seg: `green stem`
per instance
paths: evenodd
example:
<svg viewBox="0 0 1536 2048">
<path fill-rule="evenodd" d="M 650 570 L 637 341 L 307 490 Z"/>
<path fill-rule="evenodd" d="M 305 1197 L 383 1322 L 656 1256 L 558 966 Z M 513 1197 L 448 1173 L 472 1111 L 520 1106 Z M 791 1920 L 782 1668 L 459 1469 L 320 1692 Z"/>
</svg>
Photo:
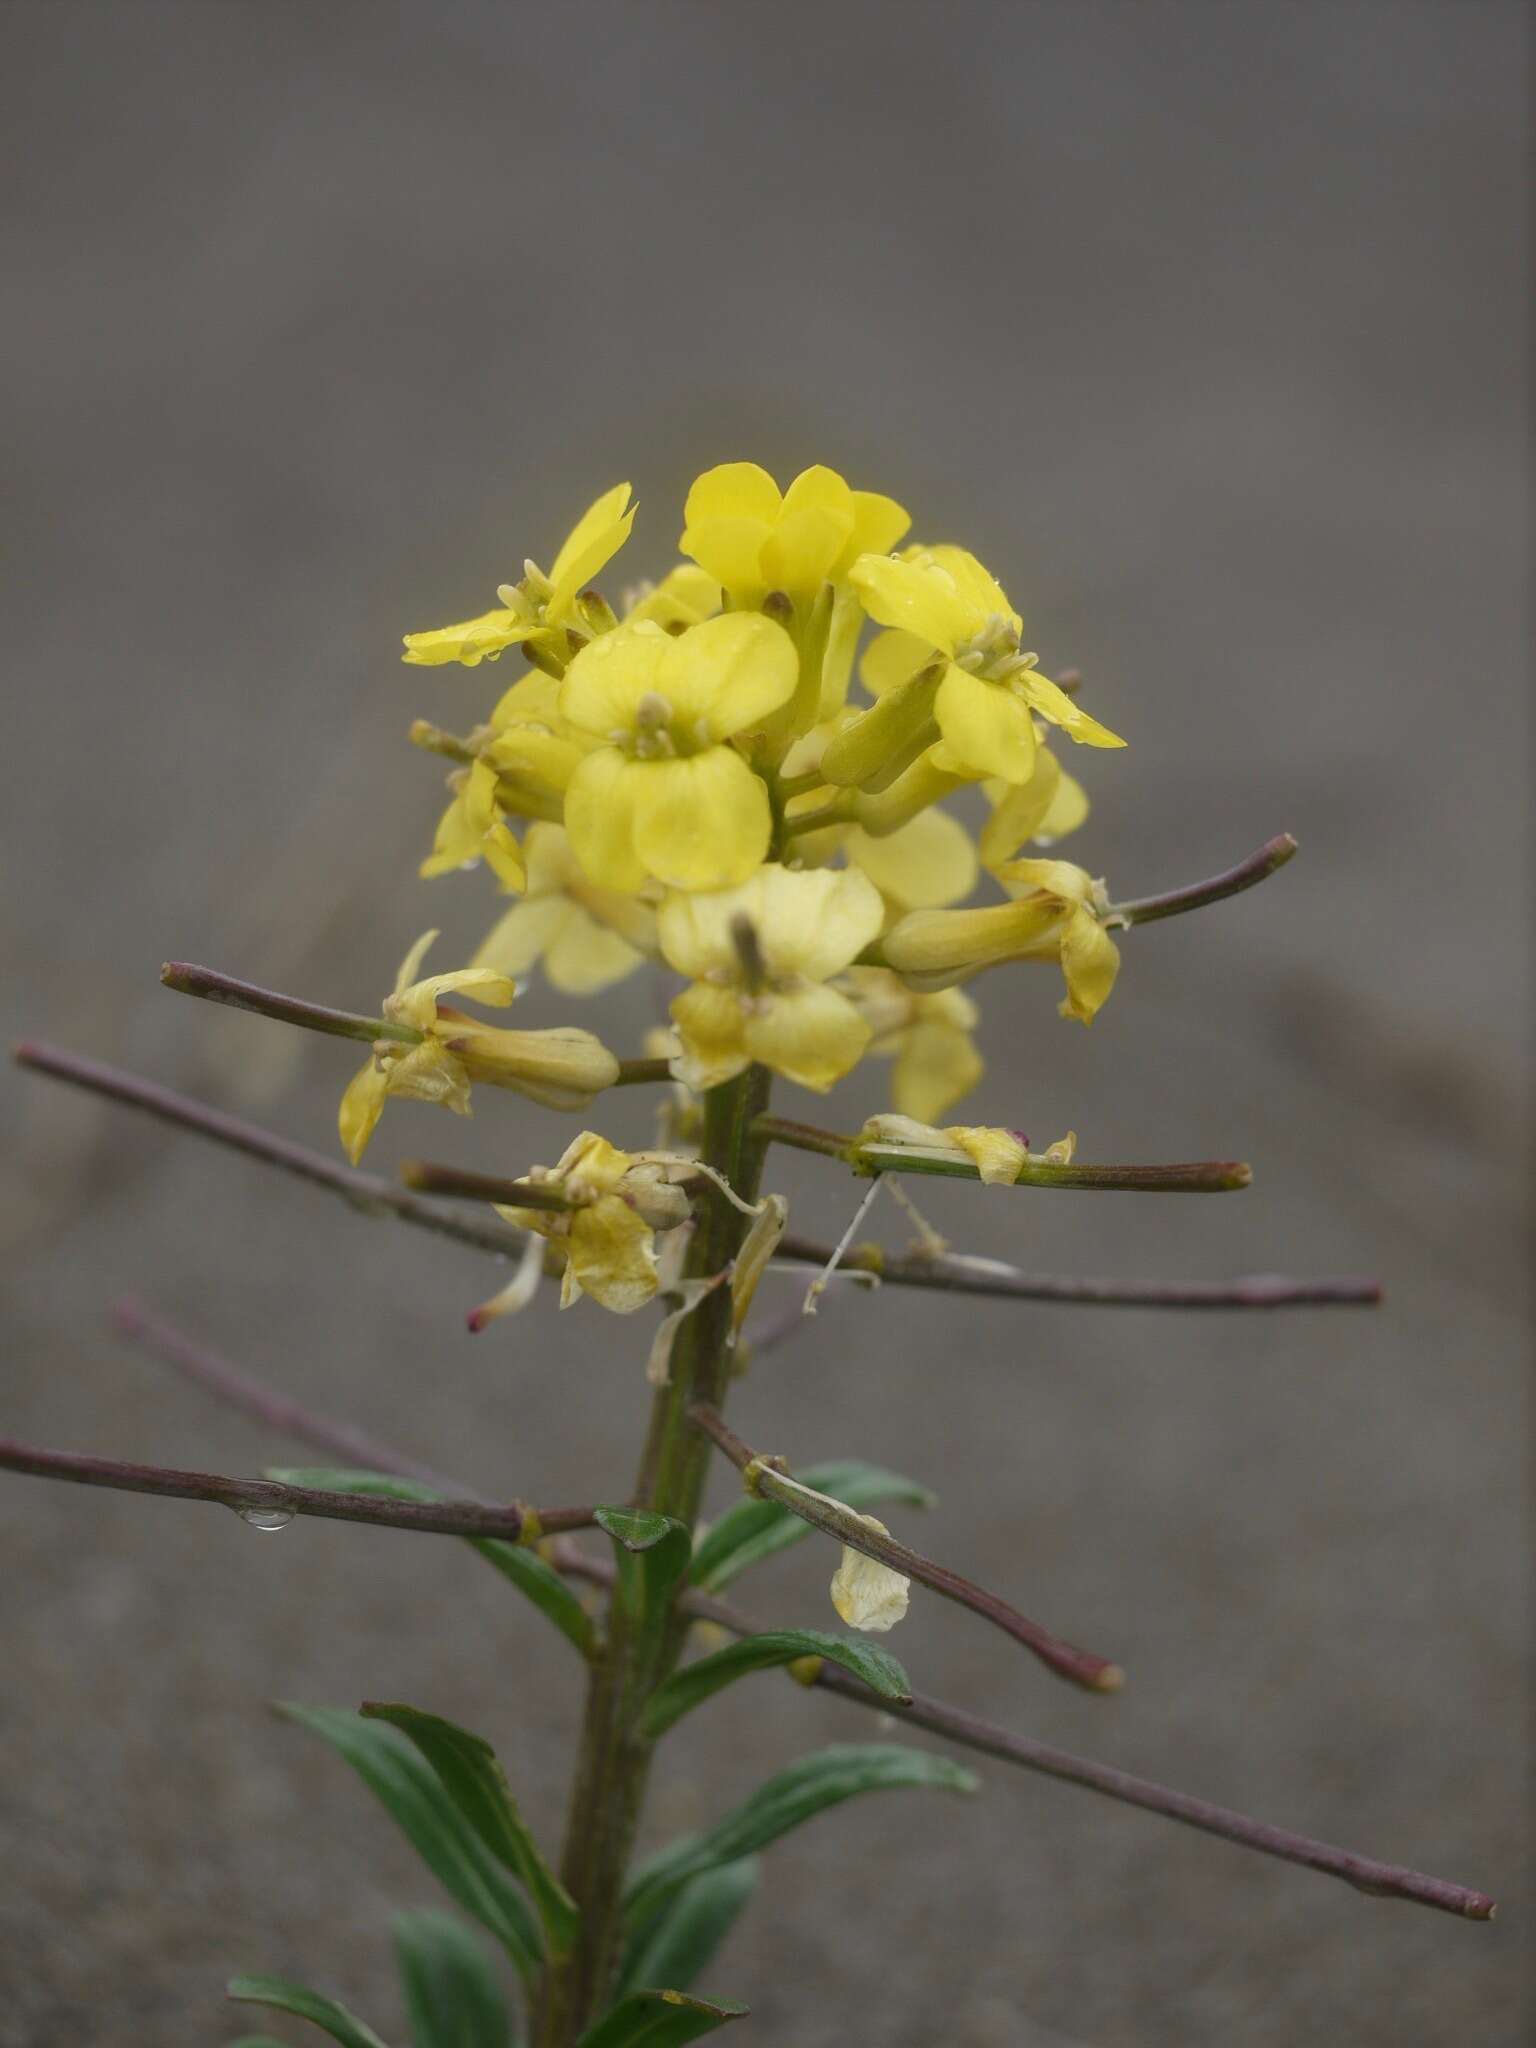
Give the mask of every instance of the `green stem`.
<svg viewBox="0 0 1536 2048">
<path fill-rule="evenodd" d="M 689 1622 L 678 1605 L 654 1628 L 639 1621 L 615 1593 L 609 1604 L 606 1643 L 593 1661 L 561 1870 L 561 1878 L 581 1909 L 581 1927 L 572 1953 L 546 1969 L 534 2029 L 535 2048 L 571 2048 L 604 2005 L 622 1949 L 624 1883 L 647 1785 L 652 1744 L 640 1733 L 639 1717 L 647 1696 L 677 1663 Z M 711 1444 L 689 1417 L 693 1402 L 720 1406 L 730 1377 L 730 1290 L 717 1287 L 683 1324 L 672 1351 L 669 1383 L 655 1392 L 634 1502 L 694 1526 L 711 1456 Z M 755 1124 L 767 1101 L 770 1076 L 759 1067 L 704 1095 L 704 1158 L 744 1200 L 756 1200 L 767 1140 Z M 693 1278 L 719 1273 L 737 1254 L 749 1220 L 711 1186 L 702 1191 L 686 1269 Z"/>
</svg>

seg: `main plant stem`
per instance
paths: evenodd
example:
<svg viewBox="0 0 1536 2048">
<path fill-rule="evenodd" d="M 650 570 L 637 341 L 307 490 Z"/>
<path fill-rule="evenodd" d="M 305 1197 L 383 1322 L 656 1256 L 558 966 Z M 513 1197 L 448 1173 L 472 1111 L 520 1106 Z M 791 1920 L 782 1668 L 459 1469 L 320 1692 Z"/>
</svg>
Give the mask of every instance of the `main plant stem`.
<svg viewBox="0 0 1536 2048">
<path fill-rule="evenodd" d="M 563 1881 L 581 1910 L 580 1933 L 571 1954 L 548 1967 L 541 1992 L 535 2037 L 537 2048 L 572 2048 L 599 2011 L 613 1979 L 622 1948 L 624 1883 L 647 1784 L 651 1746 L 638 1732 L 638 1715 L 647 1695 L 676 1664 L 689 1623 L 677 1607 L 654 1629 L 639 1624 L 615 1590 L 610 1600 L 605 1639 L 592 1664 L 561 1872 Z M 671 1358 L 669 1383 L 655 1392 L 633 1502 L 694 1526 L 713 1446 L 688 1418 L 691 1403 L 723 1404 L 729 1375 L 730 1293 L 723 1286 L 708 1294 L 681 1327 Z M 757 1198 L 766 1140 L 753 1129 L 768 1100 L 769 1075 L 758 1066 L 704 1095 L 704 1158 L 745 1201 Z M 718 1274 L 735 1258 L 748 1224 L 741 1212 L 710 1187 L 702 1196 L 686 1269 L 693 1278 Z"/>
</svg>

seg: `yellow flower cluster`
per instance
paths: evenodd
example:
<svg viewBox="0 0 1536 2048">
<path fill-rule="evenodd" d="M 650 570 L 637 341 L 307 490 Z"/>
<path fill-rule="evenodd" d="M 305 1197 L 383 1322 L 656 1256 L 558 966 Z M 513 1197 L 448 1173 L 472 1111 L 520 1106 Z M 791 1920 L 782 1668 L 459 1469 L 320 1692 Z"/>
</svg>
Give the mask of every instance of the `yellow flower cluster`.
<svg viewBox="0 0 1536 2048">
<path fill-rule="evenodd" d="M 540 1034 L 496 1032 L 441 1004 L 450 992 L 504 1005 L 537 963 L 560 991 L 592 994 L 651 960 L 684 979 L 672 1002 L 675 1078 L 695 1091 L 717 1086 L 756 1061 L 805 1087 L 825 1092 L 867 1054 L 891 1059 L 895 1110 L 931 1125 L 980 1078 L 975 1005 L 959 986 L 989 966 L 1020 959 L 1057 962 L 1067 987 L 1062 1012 L 1088 1023 L 1109 994 L 1118 965 L 1103 884 L 1069 862 L 1019 855 L 1030 840 L 1047 846 L 1083 822 L 1088 800 L 1051 750 L 1053 734 L 1098 749 L 1123 745 L 1022 649 L 1022 618 L 976 556 L 952 544 L 906 544 L 908 512 L 818 466 L 783 488 L 751 462 L 710 469 L 688 491 L 676 567 L 611 605 L 593 585 L 628 539 L 636 516 L 628 484 L 615 486 L 586 511 L 544 572 L 532 560 L 481 617 L 406 637 L 407 662 L 474 668 L 516 646 L 531 666 L 461 739 L 423 725 L 414 736 L 455 758 L 450 801 L 421 872 L 429 877 L 483 864 L 514 899 L 461 972 L 417 982 L 418 953 L 403 970 L 385 1017 L 415 1032 L 381 1040 L 343 1105 L 343 1138 L 357 1157 L 388 1094 L 409 1094 L 465 1111 L 471 1081 L 488 1078 L 552 1100 L 583 1101 L 618 1075 L 611 1055 L 587 1034 L 563 1034 L 555 1081 L 542 1075 Z M 974 834 L 942 801 L 974 787 L 986 808 Z M 967 903 L 983 876 L 998 891 L 991 903 Z"/>
</svg>

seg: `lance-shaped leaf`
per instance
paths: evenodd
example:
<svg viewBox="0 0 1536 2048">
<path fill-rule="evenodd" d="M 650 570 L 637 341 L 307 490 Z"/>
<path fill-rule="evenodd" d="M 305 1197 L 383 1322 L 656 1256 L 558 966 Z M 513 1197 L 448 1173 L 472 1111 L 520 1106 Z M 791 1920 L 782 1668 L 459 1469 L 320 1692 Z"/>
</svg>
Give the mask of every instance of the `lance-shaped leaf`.
<svg viewBox="0 0 1536 2048">
<path fill-rule="evenodd" d="M 747 1496 L 728 1509 L 703 1537 L 694 1553 L 690 1573 L 691 1583 L 705 1591 L 720 1591 L 745 1570 L 811 1534 L 810 1525 L 773 1501 Z M 925 1508 L 934 1505 L 935 1495 L 915 1481 L 859 1460 L 836 1460 L 809 1467 L 796 1474 L 802 1482 L 856 1510 L 896 1502 Z"/>
<path fill-rule="evenodd" d="M 678 1670 L 650 1695 L 640 1720 L 643 1733 L 657 1738 L 685 1713 L 740 1677 L 754 1671 L 787 1665 L 805 1657 L 823 1659 L 840 1665 L 882 1697 L 906 1705 L 912 1696 L 905 1670 L 891 1654 L 871 1644 L 815 1630 L 793 1629 L 757 1633 L 743 1638 Z"/>
<path fill-rule="evenodd" d="M 629 1942 L 616 1988 L 622 1994 L 637 1988 L 663 1984 L 687 1990 L 713 1958 L 756 1888 L 762 1866 L 757 1856 L 749 1856 L 715 1870 L 707 1871 L 684 1885 L 641 1936 Z"/>
<path fill-rule="evenodd" d="M 691 1553 L 691 1534 L 683 1523 L 649 1510 L 606 1506 L 595 1509 L 595 1520 L 613 1540 L 622 1597 L 632 1614 L 646 1624 L 654 1624 L 664 1612 L 675 1587 L 687 1569 Z"/>
<path fill-rule="evenodd" d="M 687 1881 L 763 1847 L 828 1808 L 861 1793 L 907 1786 L 970 1792 L 977 1788 L 975 1774 L 942 1756 L 897 1745 L 835 1745 L 794 1762 L 761 1785 L 742 1806 L 706 1834 L 681 1838 L 647 1861 L 633 1878 L 626 1901 L 632 1927 L 640 1930 Z"/>
<path fill-rule="evenodd" d="M 428 1762 L 459 1812 L 490 1851 L 520 1880 L 530 1896 L 544 1930 L 547 1948 L 555 1957 L 567 1953 L 575 1938 L 579 1919 L 578 1909 L 547 1863 L 515 1804 L 503 1770 L 489 1742 L 445 1719 L 403 1704 L 368 1702 L 361 1709 L 363 1719 L 386 1722 L 399 1729 Z"/>
<path fill-rule="evenodd" d="M 399 1733 L 348 1710 L 279 1703 L 279 1712 L 327 1740 L 351 1765 L 392 1815 L 422 1858 L 454 1900 L 502 1943 L 521 1975 L 531 1981 L 543 1957 L 538 1926 L 513 1878 L 459 1811 L 431 1766 Z"/>
<path fill-rule="evenodd" d="M 680 2048 L 746 2014 L 748 2008 L 691 1997 L 675 1990 L 645 1990 L 628 1994 L 600 2021 L 580 2037 L 578 2048 Z"/>
<path fill-rule="evenodd" d="M 395 1916 L 394 1927 L 397 1960 L 415 2048 L 510 2048 L 512 2038 L 510 2014 L 494 1967 L 470 1931 L 450 1916 L 427 1910 Z"/>
<path fill-rule="evenodd" d="M 533 1550 L 498 1538 L 466 1538 L 469 1547 L 478 1553 L 552 1621 L 584 1657 L 592 1655 L 595 1639 L 592 1621 L 568 1583 Z M 441 1492 L 420 1482 L 397 1476 L 352 1469 L 266 1467 L 266 1476 L 286 1484 L 426 1503 L 444 1498 Z"/>
<path fill-rule="evenodd" d="M 378 2035 L 339 2004 L 301 1984 L 275 1976 L 243 1975 L 228 1980 L 227 1995 L 233 2001 L 257 2004 L 293 2014 L 312 2023 L 347 2048 L 386 2048 Z"/>
</svg>

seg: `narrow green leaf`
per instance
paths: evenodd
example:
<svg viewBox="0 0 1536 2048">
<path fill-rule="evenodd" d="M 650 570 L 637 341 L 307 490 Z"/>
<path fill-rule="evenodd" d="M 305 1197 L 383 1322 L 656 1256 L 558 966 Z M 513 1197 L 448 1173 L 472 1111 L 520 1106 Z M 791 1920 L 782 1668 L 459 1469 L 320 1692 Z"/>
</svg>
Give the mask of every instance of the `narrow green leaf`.
<svg viewBox="0 0 1536 2048">
<path fill-rule="evenodd" d="M 494 1968 L 471 1932 L 453 1917 L 430 1910 L 397 1915 L 394 1921 L 396 1953 L 415 2048 L 511 2048 L 511 2017 Z"/>
<path fill-rule="evenodd" d="M 748 1568 L 810 1535 L 810 1525 L 775 1502 L 746 1496 L 725 1512 L 703 1537 L 692 1557 L 690 1581 L 702 1590 L 720 1591 Z M 936 1497 L 919 1483 L 862 1461 L 836 1460 L 798 1470 L 796 1476 L 804 1483 L 858 1510 L 894 1502 L 925 1508 L 933 1505 Z"/>
<path fill-rule="evenodd" d="M 974 1774 L 943 1756 L 896 1745 L 838 1745 L 800 1759 L 769 1779 L 739 1808 L 706 1834 L 681 1838 L 644 1863 L 631 1882 L 627 1903 L 632 1927 L 644 1928 L 663 1904 L 693 1877 L 758 1850 L 826 1809 L 864 1792 L 907 1786 L 970 1792 L 977 1788 Z"/>
<path fill-rule="evenodd" d="M 552 1622 L 584 1657 L 591 1657 L 595 1642 L 594 1626 L 577 1595 L 562 1576 L 532 1549 L 497 1538 L 465 1538 L 467 1544 L 506 1578 Z M 352 1469 L 269 1467 L 264 1475 L 283 1483 L 386 1498 L 423 1502 L 444 1499 L 441 1491 L 407 1478 Z"/>
<path fill-rule="evenodd" d="M 652 1624 L 662 1615 L 673 1591 L 687 1569 L 691 1553 L 691 1534 L 683 1523 L 648 1510 L 605 1506 L 595 1509 L 595 1520 L 612 1539 L 620 1577 L 620 1590 L 631 1612 Z"/>
<path fill-rule="evenodd" d="M 394 1729 L 366 1720 L 350 1710 L 279 1703 L 278 1711 L 327 1740 L 356 1771 L 383 1804 L 452 1898 L 501 1942 L 524 1979 L 532 1980 L 543 1957 L 538 1927 L 515 1882 L 456 1807 L 429 1763 Z"/>
<path fill-rule="evenodd" d="M 345 2048 L 386 2048 L 377 2034 L 336 2002 L 296 1982 L 273 1976 L 247 1975 L 234 1977 L 227 1983 L 227 1995 L 232 2001 L 253 2003 L 284 2011 L 306 2020 L 330 2035 Z"/>
<path fill-rule="evenodd" d="M 906 1671 L 892 1655 L 872 1644 L 807 1628 L 763 1632 L 740 1638 L 725 1648 L 679 1669 L 649 1696 L 641 1718 L 641 1729 L 648 1737 L 657 1738 L 687 1712 L 740 1677 L 755 1671 L 789 1664 L 803 1657 L 817 1657 L 840 1665 L 882 1697 L 905 1704 L 912 1697 Z"/>
<path fill-rule="evenodd" d="M 755 1891 L 761 1867 L 758 1857 L 749 1856 L 714 1870 L 706 1871 L 683 1886 L 646 1931 L 628 1945 L 617 1986 L 620 1993 L 661 1984 L 687 1990 L 708 1965 Z"/>
<path fill-rule="evenodd" d="M 748 2008 L 695 1998 L 673 1990 L 646 1990 L 628 1994 L 599 2022 L 581 2036 L 577 2048 L 679 2048 L 746 2014 Z"/>
<path fill-rule="evenodd" d="M 567 1953 L 575 1939 L 579 1918 L 577 1907 L 546 1862 L 533 1835 L 514 1802 L 504 1772 L 489 1742 L 441 1717 L 402 1704 L 366 1702 L 360 1710 L 365 1720 L 389 1722 L 422 1753 L 459 1811 L 485 1845 L 524 1884 L 543 1926 L 548 1950 L 557 1957 Z"/>
</svg>

